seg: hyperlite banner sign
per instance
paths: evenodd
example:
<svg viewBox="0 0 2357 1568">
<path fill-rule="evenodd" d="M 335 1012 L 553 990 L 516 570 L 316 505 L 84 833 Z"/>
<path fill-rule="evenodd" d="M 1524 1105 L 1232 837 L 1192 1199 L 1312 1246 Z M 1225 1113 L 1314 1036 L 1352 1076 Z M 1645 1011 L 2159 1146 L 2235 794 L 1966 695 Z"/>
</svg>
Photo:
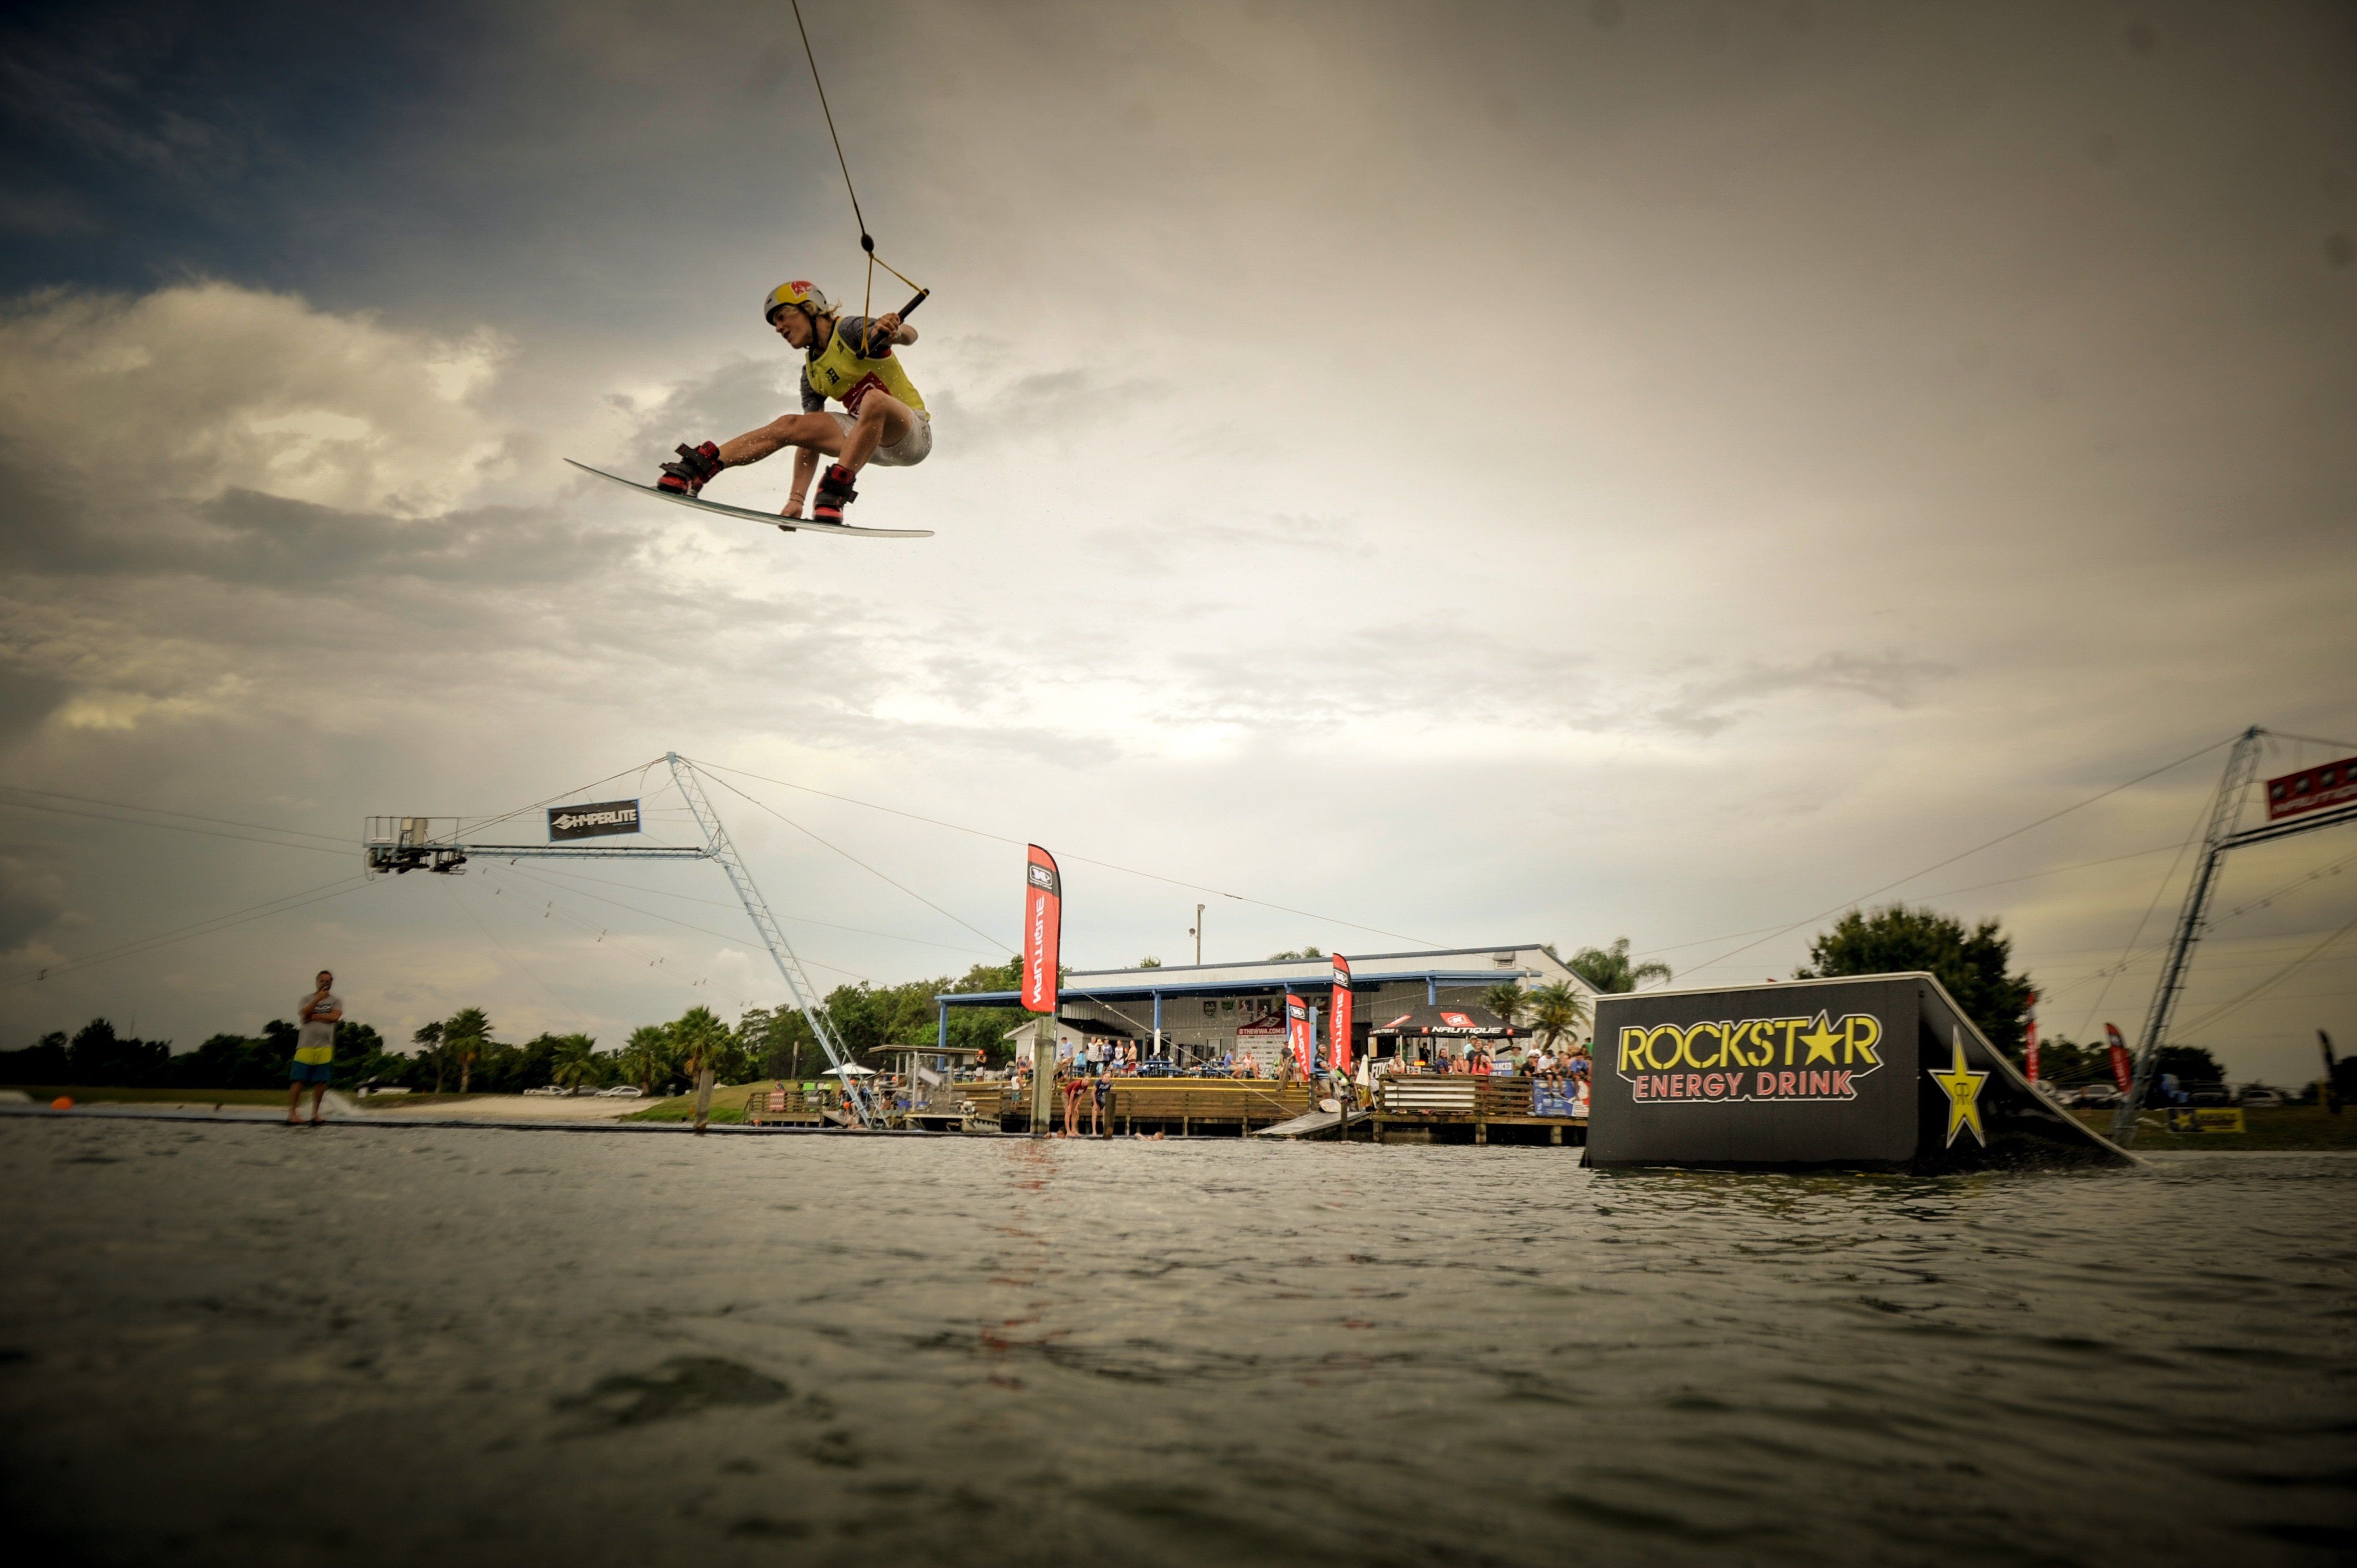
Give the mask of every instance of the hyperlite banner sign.
<svg viewBox="0 0 2357 1568">
<path fill-rule="evenodd" d="M 2267 816 L 2270 822 L 2357 801 L 2357 757 L 2310 768 L 2267 781 Z"/>
<path fill-rule="evenodd" d="M 1054 1016 L 1059 1005 L 1060 914 L 1060 879 L 1054 857 L 1038 845 L 1028 845 L 1024 912 L 1022 1002 L 1028 1011 Z"/>
<path fill-rule="evenodd" d="M 597 836 L 640 832 L 640 801 L 635 800 L 581 804 L 548 809 L 548 834 L 552 843 Z"/>
</svg>

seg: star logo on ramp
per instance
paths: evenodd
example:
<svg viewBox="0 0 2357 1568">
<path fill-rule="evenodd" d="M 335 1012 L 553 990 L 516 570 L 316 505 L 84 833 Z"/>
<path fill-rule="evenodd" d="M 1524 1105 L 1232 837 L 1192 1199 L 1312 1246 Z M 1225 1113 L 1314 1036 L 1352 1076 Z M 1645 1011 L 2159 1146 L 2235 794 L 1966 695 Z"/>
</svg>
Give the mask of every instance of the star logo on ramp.
<svg viewBox="0 0 2357 1568">
<path fill-rule="evenodd" d="M 1953 1061 L 1947 1071 L 1931 1070 L 1929 1076 L 1948 1095 L 1948 1115 L 1943 1146 L 1953 1145 L 1959 1131 L 1969 1125 L 1977 1142 L 1985 1146 L 1987 1142 L 1978 1106 L 1978 1096 L 1990 1073 L 1969 1070 L 1958 1031 L 1952 1037 Z"/>
<path fill-rule="evenodd" d="M 1815 1019 L 1811 1032 L 1795 1036 L 1798 1043 L 1808 1047 L 1803 1065 L 1812 1065 L 1821 1060 L 1831 1066 L 1835 1060 L 1834 1047 L 1844 1043 L 1846 1036 L 1831 1029 L 1827 1014 L 1822 1010 Z"/>
</svg>

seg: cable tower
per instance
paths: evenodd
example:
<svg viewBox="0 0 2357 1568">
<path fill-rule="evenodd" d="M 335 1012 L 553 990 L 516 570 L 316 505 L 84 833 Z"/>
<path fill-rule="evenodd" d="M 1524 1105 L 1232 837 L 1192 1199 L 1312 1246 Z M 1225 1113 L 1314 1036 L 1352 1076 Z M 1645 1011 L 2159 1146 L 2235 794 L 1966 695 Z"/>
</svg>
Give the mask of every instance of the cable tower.
<svg viewBox="0 0 2357 1568">
<path fill-rule="evenodd" d="M 674 779 L 705 838 L 705 854 L 723 867 L 784 980 L 795 1004 L 832 1065 L 863 1125 L 873 1125 L 873 1110 L 866 1090 L 847 1069 L 851 1065 L 813 998 L 817 993 L 737 853 L 693 767 L 675 751 L 665 754 Z"/>
<path fill-rule="evenodd" d="M 2233 849 L 2357 820 L 2357 801 L 2351 801 L 2241 831 L 2234 828 L 2256 768 L 2265 730 L 2252 725 L 2235 741 L 2210 809 L 2201 856 L 2188 891 L 2149 1007 L 2137 1052 L 2130 1092 L 2116 1110 L 2108 1133 L 2113 1142 L 2126 1147 L 2135 1140 L 2140 1111 L 2157 1071 L 2158 1057 L 2185 984 L 2192 950 L 2208 929 L 2210 902 L 2223 857 Z"/>
</svg>

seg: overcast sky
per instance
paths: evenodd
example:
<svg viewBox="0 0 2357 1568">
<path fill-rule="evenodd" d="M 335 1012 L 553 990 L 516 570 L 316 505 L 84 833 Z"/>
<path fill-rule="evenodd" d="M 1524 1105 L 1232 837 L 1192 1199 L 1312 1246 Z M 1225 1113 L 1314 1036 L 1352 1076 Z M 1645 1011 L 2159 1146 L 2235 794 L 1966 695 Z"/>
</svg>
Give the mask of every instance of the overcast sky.
<svg viewBox="0 0 2357 1568">
<path fill-rule="evenodd" d="M 921 542 L 788 537 L 640 501 L 562 467 L 569 456 L 649 479 L 674 443 L 730 436 L 793 406 L 796 365 L 759 322 L 760 296 L 791 275 L 860 298 L 858 237 L 791 23 L 779 5 L 16 6 L 0 30 L 0 1044 L 104 1015 L 182 1046 L 286 1015 L 317 966 L 389 1036 L 475 1004 L 511 1038 L 777 1001 L 780 985 L 710 867 L 525 866 L 360 885 L 356 840 L 369 813 L 481 813 L 634 790 L 666 750 L 981 831 L 964 833 L 741 776 L 719 806 L 821 983 L 959 972 L 1013 940 L 1024 839 L 1064 854 L 1071 961 L 1188 961 L 1196 900 L 1208 901 L 1206 958 L 1628 936 L 1699 983 L 1790 974 L 1821 914 L 2180 757 L 2182 766 L 1884 893 L 2004 923 L 2061 1031 L 2138 1026 L 2197 821 L 2238 729 L 2357 737 L 2357 11 L 2319 5 L 946 5 L 808 0 L 805 9 L 878 252 L 933 290 L 905 364 L 936 415 L 932 458 L 864 479 L 855 521 L 936 530 Z M 2179 1028 L 2244 1076 L 2311 1077 L 2317 1026 L 2357 1047 L 2357 935 L 2240 1002 L 2357 916 L 2357 831 L 2335 828 L 2235 860 Z M 325 836 L 304 849 L 106 822 L 118 801 Z M 103 961 L 76 962 L 310 890 L 335 896 Z M 784 458 L 716 481 L 713 499 L 775 505 Z M 2276 742 L 2263 774 L 2338 755 Z"/>
</svg>

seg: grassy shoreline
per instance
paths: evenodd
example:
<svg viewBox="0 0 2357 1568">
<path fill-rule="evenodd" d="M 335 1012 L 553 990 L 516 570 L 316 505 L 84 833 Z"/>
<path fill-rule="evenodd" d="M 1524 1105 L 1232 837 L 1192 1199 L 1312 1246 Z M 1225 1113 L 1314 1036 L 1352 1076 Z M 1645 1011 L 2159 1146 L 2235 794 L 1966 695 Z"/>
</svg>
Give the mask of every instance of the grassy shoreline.
<svg viewBox="0 0 2357 1568">
<path fill-rule="evenodd" d="M 2133 1147 L 2138 1152 L 2170 1151 L 2265 1151 L 2357 1150 L 2357 1108 L 2347 1109 L 2336 1116 L 2318 1106 L 2293 1106 L 2271 1109 L 2250 1109 L 2244 1112 L 2246 1133 L 2169 1133 L 2161 1112 L 2144 1112 Z M 2082 1122 L 2100 1133 L 2107 1133 L 2112 1114 L 2108 1110 L 2073 1112 Z"/>
</svg>

